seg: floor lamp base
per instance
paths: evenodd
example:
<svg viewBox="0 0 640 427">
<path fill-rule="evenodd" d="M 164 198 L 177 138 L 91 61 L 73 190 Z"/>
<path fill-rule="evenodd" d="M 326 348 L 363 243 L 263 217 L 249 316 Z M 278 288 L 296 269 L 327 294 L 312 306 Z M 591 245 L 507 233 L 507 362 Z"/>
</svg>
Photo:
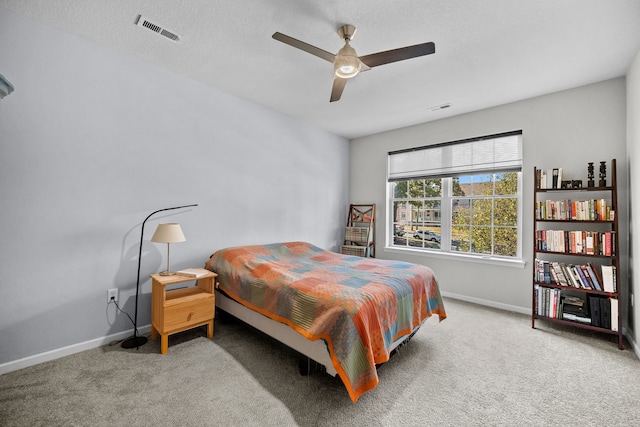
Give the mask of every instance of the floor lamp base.
<svg viewBox="0 0 640 427">
<path fill-rule="evenodd" d="M 147 343 L 148 339 L 147 337 L 143 336 L 134 336 L 124 340 L 121 344 L 121 347 L 126 349 L 135 348 L 139 347 Z"/>
</svg>

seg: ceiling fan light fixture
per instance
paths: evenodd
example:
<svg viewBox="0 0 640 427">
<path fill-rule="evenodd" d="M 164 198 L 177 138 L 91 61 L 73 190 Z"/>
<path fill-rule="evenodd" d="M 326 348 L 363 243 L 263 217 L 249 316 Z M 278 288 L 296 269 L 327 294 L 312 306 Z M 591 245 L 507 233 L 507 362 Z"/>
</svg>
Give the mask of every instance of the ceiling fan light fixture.
<svg viewBox="0 0 640 427">
<path fill-rule="evenodd" d="M 334 60 L 334 72 L 336 77 L 344 78 L 346 79 L 354 77 L 360 72 L 361 64 L 356 52 L 347 42 L 344 47 L 340 49 Z"/>
</svg>

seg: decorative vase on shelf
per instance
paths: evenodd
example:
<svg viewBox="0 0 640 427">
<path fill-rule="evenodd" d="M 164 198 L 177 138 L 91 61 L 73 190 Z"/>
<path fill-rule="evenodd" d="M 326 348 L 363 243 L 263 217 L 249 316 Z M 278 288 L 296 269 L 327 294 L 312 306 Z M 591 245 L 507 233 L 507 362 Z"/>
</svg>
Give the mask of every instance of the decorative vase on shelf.
<svg viewBox="0 0 640 427">
<path fill-rule="evenodd" d="M 593 162 L 589 162 L 588 165 L 588 187 L 593 187 L 595 186 L 594 177 L 594 164 Z"/>
<path fill-rule="evenodd" d="M 599 176 L 600 177 L 599 184 L 600 187 L 606 187 L 606 163 L 605 161 L 601 161 L 600 163 Z"/>
</svg>

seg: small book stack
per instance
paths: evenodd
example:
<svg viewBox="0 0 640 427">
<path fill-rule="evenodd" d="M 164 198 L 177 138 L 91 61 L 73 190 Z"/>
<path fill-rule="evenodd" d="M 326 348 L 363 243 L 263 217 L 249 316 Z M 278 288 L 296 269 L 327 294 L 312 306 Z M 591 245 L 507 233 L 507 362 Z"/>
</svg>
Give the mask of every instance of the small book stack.
<svg viewBox="0 0 640 427">
<path fill-rule="evenodd" d="M 569 320 L 578 322 L 586 324 L 591 324 L 592 320 L 587 312 L 586 307 L 585 300 L 581 298 L 573 296 L 562 296 L 562 318 L 565 320 Z"/>
<path fill-rule="evenodd" d="M 187 277 L 199 278 L 205 276 L 210 273 L 210 271 L 206 269 L 202 268 L 187 268 L 189 269 L 185 269 L 176 271 L 176 274 L 179 275 Z"/>
</svg>

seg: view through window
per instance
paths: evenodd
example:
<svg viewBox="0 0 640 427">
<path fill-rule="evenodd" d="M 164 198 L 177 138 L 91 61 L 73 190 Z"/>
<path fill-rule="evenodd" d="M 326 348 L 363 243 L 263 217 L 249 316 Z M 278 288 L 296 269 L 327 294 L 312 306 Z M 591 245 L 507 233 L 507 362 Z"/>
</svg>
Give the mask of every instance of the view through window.
<svg viewBox="0 0 640 427">
<path fill-rule="evenodd" d="M 505 134 L 390 153 L 390 166 L 389 173 L 391 221 L 389 229 L 389 239 L 391 246 L 459 253 L 519 258 L 521 253 L 520 235 L 521 199 L 521 132 Z M 510 148 L 505 156 L 505 144 Z M 457 159 L 452 159 L 453 155 L 461 154 Z M 427 160 L 430 165 L 420 165 Z M 402 157 L 393 159 L 394 154 Z M 433 150 L 430 154 L 423 150 Z"/>
</svg>

